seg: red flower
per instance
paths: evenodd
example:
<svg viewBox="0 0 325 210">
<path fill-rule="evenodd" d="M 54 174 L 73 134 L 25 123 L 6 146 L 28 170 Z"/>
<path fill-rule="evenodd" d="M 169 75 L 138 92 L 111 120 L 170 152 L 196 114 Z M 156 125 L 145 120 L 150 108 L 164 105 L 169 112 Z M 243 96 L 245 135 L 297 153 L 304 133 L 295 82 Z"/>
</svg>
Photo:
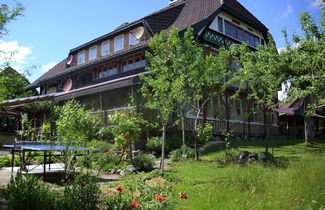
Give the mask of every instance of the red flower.
<svg viewBox="0 0 325 210">
<path fill-rule="evenodd" d="M 80 183 L 80 184 L 82 187 L 87 185 L 88 183 L 85 181 L 81 182 Z"/>
<path fill-rule="evenodd" d="M 121 192 L 123 192 L 123 188 L 121 186 L 117 186 L 116 188 L 115 186 L 115 190 Z"/>
<path fill-rule="evenodd" d="M 179 197 L 183 199 L 187 199 L 187 195 L 183 193 L 179 193 Z"/>
<path fill-rule="evenodd" d="M 130 208 L 135 208 L 140 206 L 140 203 L 139 203 L 135 201 L 133 201 L 130 206 Z"/>
<path fill-rule="evenodd" d="M 158 200 L 162 201 L 165 200 L 165 197 L 160 195 L 155 195 L 155 199 Z"/>
</svg>

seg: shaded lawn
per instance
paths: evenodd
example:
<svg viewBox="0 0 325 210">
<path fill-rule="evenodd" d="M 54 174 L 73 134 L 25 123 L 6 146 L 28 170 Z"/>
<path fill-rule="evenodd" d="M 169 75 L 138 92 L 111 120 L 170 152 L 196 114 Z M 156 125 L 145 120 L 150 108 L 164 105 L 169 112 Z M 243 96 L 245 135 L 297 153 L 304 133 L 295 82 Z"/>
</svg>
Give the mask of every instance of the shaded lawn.
<svg viewBox="0 0 325 210">
<path fill-rule="evenodd" d="M 189 195 L 187 200 L 180 199 L 175 196 L 171 199 L 179 203 L 173 209 L 319 209 L 325 207 L 325 142 L 318 142 L 312 145 L 305 145 L 302 140 L 298 141 L 289 140 L 287 141 L 270 141 L 269 143 L 278 162 L 285 161 L 285 167 L 271 166 L 255 163 L 241 165 L 235 164 L 221 165 L 215 161 L 225 156 L 223 149 L 225 145 L 212 145 L 204 149 L 200 162 L 190 161 L 178 163 L 170 170 L 179 179 L 178 183 L 174 185 L 173 190 L 176 196 L 180 191 Z M 248 141 L 244 142 L 235 142 L 236 149 L 233 154 L 238 154 L 238 150 L 245 150 L 257 152 L 264 151 L 265 146 L 265 141 Z"/>
</svg>

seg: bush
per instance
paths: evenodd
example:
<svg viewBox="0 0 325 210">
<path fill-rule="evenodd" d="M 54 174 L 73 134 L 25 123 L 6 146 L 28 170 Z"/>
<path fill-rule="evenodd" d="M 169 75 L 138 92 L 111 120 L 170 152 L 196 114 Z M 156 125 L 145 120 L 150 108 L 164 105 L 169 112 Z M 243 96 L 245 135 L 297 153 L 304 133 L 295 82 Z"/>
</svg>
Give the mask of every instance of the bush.
<svg viewBox="0 0 325 210">
<path fill-rule="evenodd" d="M 3 155 L 5 156 L 0 157 L 0 168 L 5 167 L 10 167 L 12 163 L 12 158 L 7 155 Z M 20 162 L 18 158 L 15 158 L 14 163 L 15 166 L 19 166 L 19 162 Z"/>
<path fill-rule="evenodd" d="M 146 144 L 146 150 L 151 153 L 157 157 L 159 157 L 161 154 L 162 141 L 161 137 L 154 137 L 150 138 Z M 166 143 L 165 148 L 165 149 L 166 154 L 169 149 L 168 150 L 168 146 Z"/>
<path fill-rule="evenodd" d="M 75 178 L 72 182 L 65 186 L 63 197 L 59 207 L 59 209 L 84 210 L 82 209 L 97 209 L 97 205 L 99 202 L 100 189 L 98 184 L 97 183 L 97 178 L 94 177 L 89 175 L 80 175 L 76 177 Z"/>
<path fill-rule="evenodd" d="M 138 167 L 139 167 L 140 172 L 141 171 L 146 171 L 144 172 L 150 171 L 152 170 L 154 165 L 154 161 L 150 156 L 145 154 L 142 154 L 137 156 L 133 158 L 133 164 Z"/>
<path fill-rule="evenodd" d="M 194 150 L 191 148 L 186 146 L 182 146 L 182 147 L 171 152 L 169 156 L 172 161 L 175 162 L 181 161 L 184 160 L 191 158 L 194 158 L 195 154 Z"/>
<path fill-rule="evenodd" d="M 54 199 L 58 197 L 57 193 L 51 191 L 42 183 L 35 177 L 30 176 L 26 176 L 24 179 L 21 174 L 19 172 L 15 178 L 12 178 L 6 189 L 4 193 L 4 197 L 8 202 L 8 206 L 12 209 L 38 210 L 49 209 L 55 209 L 57 201 Z"/>
</svg>

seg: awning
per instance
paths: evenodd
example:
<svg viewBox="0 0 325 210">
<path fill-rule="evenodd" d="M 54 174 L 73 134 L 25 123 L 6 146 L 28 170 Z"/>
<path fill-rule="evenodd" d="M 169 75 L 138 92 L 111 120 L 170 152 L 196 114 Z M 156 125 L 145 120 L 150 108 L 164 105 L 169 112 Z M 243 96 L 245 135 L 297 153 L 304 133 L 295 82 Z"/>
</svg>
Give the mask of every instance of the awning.
<svg viewBox="0 0 325 210">
<path fill-rule="evenodd" d="M 65 100 L 68 99 L 82 96 L 100 92 L 108 90 L 117 89 L 117 88 L 129 86 L 133 84 L 133 79 L 141 75 L 146 74 L 148 73 L 146 72 L 142 73 L 141 73 L 116 79 L 96 84 L 73 90 L 66 92 L 62 92 L 54 93 L 43 95 L 29 97 L 16 99 L 7 100 L 2 102 L 0 102 L 0 106 L 5 107 L 10 107 L 18 105 L 21 105 L 29 103 L 54 99 L 57 101 Z"/>
</svg>

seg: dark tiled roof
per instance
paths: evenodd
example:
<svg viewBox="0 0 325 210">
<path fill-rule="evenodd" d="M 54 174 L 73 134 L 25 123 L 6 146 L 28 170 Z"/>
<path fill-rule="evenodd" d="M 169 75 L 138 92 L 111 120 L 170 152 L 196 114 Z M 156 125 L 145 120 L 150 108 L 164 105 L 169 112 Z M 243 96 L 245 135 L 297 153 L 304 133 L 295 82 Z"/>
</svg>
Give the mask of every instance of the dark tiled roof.
<svg viewBox="0 0 325 210">
<path fill-rule="evenodd" d="M 179 27 L 180 31 L 192 26 L 197 33 L 200 30 L 214 19 L 215 15 L 223 9 L 229 12 L 233 15 L 245 20 L 249 24 L 253 24 L 258 28 L 262 30 L 266 36 L 267 29 L 263 24 L 240 4 L 235 0 L 179 0 L 174 3 L 164 8 L 145 17 L 130 23 L 124 23 L 112 32 L 91 41 L 71 50 L 70 52 L 76 51 L 89 46 L 94 43 L 116 35 L 126 29 L 137 25 L 143 23 L 147 24 L 148 30 L 155 34 L 165 29 L 169 29 L 173 26 Z M 40 83 L 54 78 L 89 66 L 89 65 L 99 63 L 115 56 L 130 52 L 137 49 L 137 48 L 146 46 L 147 42 L 135 46 L 131 46 L 120 51 L 112 53 L 108 55 L 86 63 L 84 64 L 68 68 L 66 66 L 66 58 L 30 85 L 29 88 L 37 87 Z"/>
</svg>

